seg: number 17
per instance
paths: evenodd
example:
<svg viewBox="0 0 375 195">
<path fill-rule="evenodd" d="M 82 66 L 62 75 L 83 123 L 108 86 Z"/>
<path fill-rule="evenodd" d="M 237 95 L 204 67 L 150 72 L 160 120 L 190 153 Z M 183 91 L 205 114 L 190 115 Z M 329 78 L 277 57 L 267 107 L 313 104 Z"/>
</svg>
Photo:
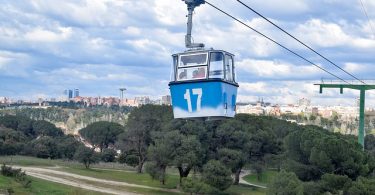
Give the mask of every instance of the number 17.
<svg viewBox="0 0 375 195">
<path fill-rule="evenodd" d="M 197 95 L 198 96 L 197 99 L 197 111 L 200 111 L 201 110 L 202 92 L 202 88 L 195 88 L 197 89 L 192 89 L 192 91 L 193 95 Z M 193 110 L 192 107 L 190 91 L 189 89 L 186 89 L 186 93 L 184 95 L 184 99 L 187 100 L 188 110 L 190 112 L 194 111 Z"/>
</svg>

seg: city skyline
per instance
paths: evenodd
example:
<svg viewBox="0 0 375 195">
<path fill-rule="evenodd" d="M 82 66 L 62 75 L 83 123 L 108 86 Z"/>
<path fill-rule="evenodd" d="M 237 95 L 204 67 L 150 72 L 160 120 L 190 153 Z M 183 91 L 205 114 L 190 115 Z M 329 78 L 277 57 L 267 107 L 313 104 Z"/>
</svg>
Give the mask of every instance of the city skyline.
<svg viewBox="0 0 375 195">
<path fill-rule="evenodd" d="M 66 1 L 60 2 L 34 0 L 26 2 L 10 1 L 3 2 L 0 17 L 0 39 L 2 43 L 0 47 L 0 96 L 21 99 L 33 99 L 58 97 L 64 89 L 77 88 L 86 96 L 119 96 L 118 88 L 126 87 L 125 96 L 133 97 L 142 96 L 159 97 L 168 93 L 168 85 L 172 61 L 171 54 L 184 51 L 184 38 L 186 27 L 185 6 L 181 1 L 171 0 L 120 1 L 116 0 Z M 203 5 L 195 10 L 193 35 L 196 42 L 205 42 L 208 48 L 223 49 L 235 54 L 239 85 L 239 102 L 254 102 L 259 97 L 263 97 L 265 101 L 283 103 L 297 102 L 302 97 L 310 98 L 313 104 L 334 105 L 354 105 L 359 94 L 354 91 L 345 90 L 344 95 L 340 95 L 338 90 L 327 90 L 321 95 L 315 83 L 319 83 L 321 78 L 330 78 L 328 75 L 298 59 L 221 14 L 207 5 Z M 315 1 L 289 0 L 281 4 L 274 0 L 244 1 L 345 69 L 362 79 L 372 79 L 375 72 L 374 65 L 375 38 L 358 2 L 327 1 L 323 0 Z M 350 78 L 285 36 L 279 31 L 235 2 L 212 0 L 212 3 L 226 10 L 255 28 L 281 42 L 316 63 L 346 79 Z M 375 93 L 369 92 L 366 99 L 367 107 L 375 107 Z M 375 2 L 366 0 L 365 4 L 368 10 L 375 10 Z M 374 23 L 375 12 L 369 12 L 370 19 Z"/>
</svg>

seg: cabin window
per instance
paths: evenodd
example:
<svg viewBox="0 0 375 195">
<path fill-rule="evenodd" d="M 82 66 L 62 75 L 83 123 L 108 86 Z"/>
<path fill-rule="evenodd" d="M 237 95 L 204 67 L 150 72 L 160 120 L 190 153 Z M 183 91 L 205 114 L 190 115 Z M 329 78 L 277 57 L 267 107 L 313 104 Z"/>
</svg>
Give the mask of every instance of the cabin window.
<svg viewBox="0 0 375 195">
<path fill-rule="evenodd" d="M 179 68 L 177 72 L 177 79 L 178 81 L 195 80 L 200 79 L 204 79 L 206 78 L 207 70 L 207 66 L 198 66 L 200 67 L 184 68 Z"/>
<path fill-rule="evenodd" d="M 233 66 L 233 60 L 232 56 L 228 55 L 226 55 L 225 58 L 225 74 L 226 80 L 232 82 L 234 81 Z"/>
<path fill-rule="evenodd" d="M 207 65 L 207 60 L 208 56 L 207 53 L 200 53 L 196 54 L 192 54 L 184 55 L 180 55 L 179 63 L 179 67 L 196 66 L 203 65 Z"/>
<path fill-rule="evenodd" d="M 170 80 L 172 81 L 176 81 L 176 75 L 175 77 L 176 73 L 176 68 L 178 64 L 178 57 L 177 55 L 173 55 L 173 65 L 171 69 L 171 73 Z"/>
<path fill-rule="evenodd" d="M 219 78 L 223 79 L 224 77 L 224 73 L 223 69 L 224 67 L 223 65 L 224 61 L 224 57 L 223 53 L 219 52 L 212 52 L 210 56 L 210 68 L 209 77 L 212 78 Z"/>
</svg>

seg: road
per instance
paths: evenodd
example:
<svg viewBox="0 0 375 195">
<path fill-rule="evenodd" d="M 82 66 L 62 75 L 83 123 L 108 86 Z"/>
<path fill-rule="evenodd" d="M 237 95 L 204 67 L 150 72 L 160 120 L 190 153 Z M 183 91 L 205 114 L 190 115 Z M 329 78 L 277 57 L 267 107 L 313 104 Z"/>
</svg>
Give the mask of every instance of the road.
<svg viewBox="0 0 375 195">
<path fill-rule="evenodd" d="M 124 192 L 124 190 L 116 190 L 116 188 L 123 187 L 126 189 L 126 187 L 131 187 L 149 189 L 161 191 L 172 192 L 180 192 L 175 190 L 159 188 L 147 186 L 115 181 L 101 179 L 69 173 L 50 168 L 32 167 L 16 166 L 12 166 L 15 168 L 20 168 L 25 171 L 27 175 L 38 178 L 58 183 L 80 188 L 99 192 L 103 193 L 121 195 L 134 195 L 138 193 L 132 192 Z M 96 182 L 99 185 L 95 185 Z"/>
<path fill-rule="evenodd" d="M 240 179 L 239 183 L 242 184 L 252 186 L 261 188 L 265 189 L 268 187 L 264 186 L 251 183 L 248 182 L 243 179 L 244 176 L 245 178 L 245 176 L 250 174 L 252 172 L 249 170 L 243 170 L 240 175 Z"/>
</svg>

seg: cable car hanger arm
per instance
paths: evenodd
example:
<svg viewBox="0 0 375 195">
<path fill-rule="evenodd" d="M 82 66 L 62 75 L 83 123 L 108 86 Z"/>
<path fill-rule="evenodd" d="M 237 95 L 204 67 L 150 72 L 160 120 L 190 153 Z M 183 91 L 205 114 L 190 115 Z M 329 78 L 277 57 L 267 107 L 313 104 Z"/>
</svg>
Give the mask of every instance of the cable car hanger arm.
<svg viewBox="0 0 375 195">
<path fill-rule="evenodd" d="M 181 0 L 183 1 L 187 4 L 188 12 L 188 16 L 187 14 L 188 19 L 187 26 L 187 33 L 185 37 L 185 42 L 186 48 L 203 48 L 205 44 L 201 43 L 192 43 L 192 36 L 193 18 L 193 13 L 194 9 L 202 4 L 206 3 L 205 2 L 204 0 Z"/>
</svg>

